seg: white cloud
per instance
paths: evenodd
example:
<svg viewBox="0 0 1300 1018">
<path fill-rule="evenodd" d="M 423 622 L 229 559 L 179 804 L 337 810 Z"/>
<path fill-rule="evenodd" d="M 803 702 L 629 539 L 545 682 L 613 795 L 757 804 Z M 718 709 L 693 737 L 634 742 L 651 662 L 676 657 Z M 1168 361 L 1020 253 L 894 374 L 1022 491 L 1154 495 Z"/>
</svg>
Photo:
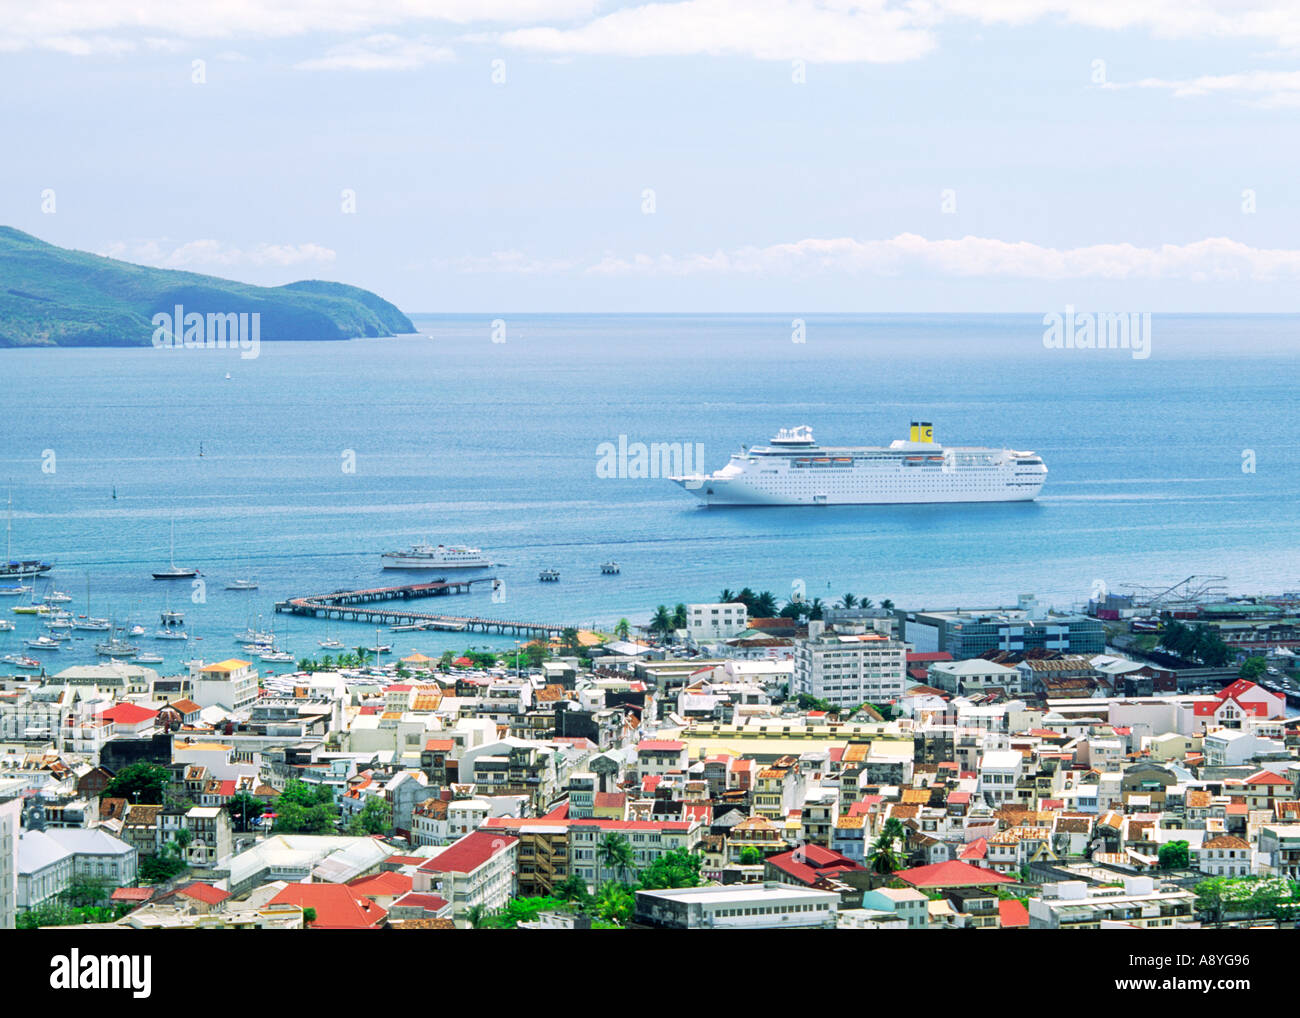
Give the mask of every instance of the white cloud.
<svg viewBox="0 0 1300 1018">
<path fill-rule="evenodd" d="M 599 0 L 234 0 L 210 4 L 199 0 L 54 0 L 48 3 L 7 3 L 0 24 L 0 51 L 43 49 L 82 55 L 133 49 L 147 38 L 200 40 L 285 38 L 313 34 L 354 35 L 423 24 L 482 24 L 519 25 L 592 16 Z"/>
<path fill-rule="evenodd" d="M 887 0 L 851 3 L 804 0 L 685 0 L 673 3 L 653 3 L 617 11 L 576 28 L 537 27 L 505 32 L 501 42 L 515 47 L 551 53 L 609 54 L 631 56 L 702 54 L 713 56 L 740 55 L 769 60 L 803 59 L 814 62 L 895 62 L 916 59 L 933 50 L 935 43 L 931 34 L 919 25 L 915 13 Z"/>
<path fill-rule="evenodd" d="M 294 66 L 301 70 L 412 70 L 431 63 L 450 61 L 455 57 L 449 48 L 437 44 L 426 38 L 410 39 L 390 34 L 379 34 L 330 48 L 324 56 L 303 61 Z"/>
<path fill-rule="evenodd" d="M 932 240 L 908 232 L 888 239 L 814 238 L 766 246 L 747 246 L 707 253 L 608 255 L 586 264 L 574 260 L 533 258 L 516 251 L 498 252 L 484 258 L 441 259 L 439 267 L 465 272 L 561 273 L 575 269 L 592 276 L 670 276 L 727 275 L 806 276 L 829 273 L 864 274 L 888 277 L 1008 278 L 1033 280 L 1096 279 L 1119 281 L 1178 279 L 1193 281 L 1242 281 L 1300 277 L 1300 250 L 1255 248 L 1227 238 L 1210 238 L 1182 245 L 1168 244 L 1148 249 L 1123 242 L 1061 249 L 1029 243 L 977 237 Z"/>
<path fill-rule="evenodd" d="M 1128 83 L 1106 83 L 1102 87 L 1110 89 L 1146 88 L 1164 90 L 1179 98 L 1197 97 L 1215 94 L 1234 95 L 1247 104 L 1267 108 L 1300 106 L 1300 71 L 1253 71 L 1233 74 L 1180 79 L 1147 78 Z"/>
<path fill-rule="evenodd" d="M 359 39 L 390 31 L 409 36 L 433 25 L 473 26 L 477 37 L 494 28 L 504 44 L 551 54 L 672 55 L 737 55 L 778 60 L 800 58 L 815 62 L 890 62 L 916 59 L 934 50 L 940 26 L 1022 26 L 1045 20 L 1111 31 L 1139 31 L 1164 39 L 1245 40 L 1284 50 L 1300 49 L 1300 5 L 1293 0 L 740 0 L 665 0 L 633 4 L 598 16 L 601 0 L 235 0 L 217 5 L 190 0 L 55 0 L 39 4 L 11 4 L 0 24 L 0 51 L 39 48 L 81 55 L 131 50 L 152 40 L 274 39 L 321 34 Z M 361 55 L 352 62 L 328 53 L 343 67 L 370 66 Z"/>
<path fill-rule="evenodd" d="M 175 245 L 164 239 L 115 243 L 96 253 L 112 258 L 164 268 L 195 270 L 223 268 L 246 265 L 287 267 L 301 264 L 333 262 L 337 256 L 333 250 L 313 243 L 290 245 L 262 243 L 247 249 L 233 247 L 211 239 L 196 240 Z"/>
<path fill-rule="evenodd" d="M 799 58 L 815 62 L 892 62 L 916 59 L 930 52 L 937 44 L 932 29 L 963 20 L 983 25 L 1022 26 L 1048 18 L 1098 29 L 1144 30 L 1161 39 L 1261 39 L 1285 48 L 1300 47 L 1300 8 L 1291 0 L 1088 0 L 678 0 L 674 2 L 654 2 L 615 11 L 587 23 L 564 28 L 536 27 L 504 32 L 504 44 L 542 52 L 625 55 L 744 55 L 759 59 L 785 60 Z"/>
</svg>

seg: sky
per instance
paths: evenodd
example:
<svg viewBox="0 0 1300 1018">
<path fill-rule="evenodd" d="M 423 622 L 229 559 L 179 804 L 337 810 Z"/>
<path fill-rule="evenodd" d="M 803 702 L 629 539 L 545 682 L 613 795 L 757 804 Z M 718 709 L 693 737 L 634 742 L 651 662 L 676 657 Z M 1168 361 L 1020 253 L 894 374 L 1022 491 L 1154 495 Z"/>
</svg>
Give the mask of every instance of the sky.
<svg viewBox="0 0 1300 1018">
<path fill-rule="evenodd" d="M 0 221 L 62 246 L 271 286 L 312 277 L 367 286 L 409 312 L 1056 311 L 1067 305 L 1103 311 L 1294 312 L 1300 272 L 1300 5 L 1291 0 L 694 0 L 617 4 L 588 0 L 250 0 L 217 4 L 152 0 L 68 0 L 42 5 L 0 0 L 0 120 L 9 143 L 0 165 Z"/>
</svg>

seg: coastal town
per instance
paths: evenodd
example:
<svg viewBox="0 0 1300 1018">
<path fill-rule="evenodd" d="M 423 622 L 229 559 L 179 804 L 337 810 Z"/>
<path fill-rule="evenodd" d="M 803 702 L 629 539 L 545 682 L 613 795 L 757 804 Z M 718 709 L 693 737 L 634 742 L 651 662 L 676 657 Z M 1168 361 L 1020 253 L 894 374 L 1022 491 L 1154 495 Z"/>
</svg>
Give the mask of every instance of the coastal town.
<svg viewBox="0 0 1300 1018">
<path fill-rule="evenodd" d="M 1294 927 L 1300 903 L 1300 690 L 1297 680 L 1300 595 L 1145 597 L 1098 592 L 1085 608 L 1055 609 L 1023 594 L 1012 604 L 931 609 L 846 593 L 832 603 L 741 589 L 709 602 L 659 606 L 646 625 L 540 636 L 514 649 L 421 654 L 415 631 L 387 659 L 342 651 L 271 673 L 242 658 L 192 662 L 177 675 L 118 660 L 0 678 L 0 928 L 191 929 L 1150 929 Z"/>
</svg>

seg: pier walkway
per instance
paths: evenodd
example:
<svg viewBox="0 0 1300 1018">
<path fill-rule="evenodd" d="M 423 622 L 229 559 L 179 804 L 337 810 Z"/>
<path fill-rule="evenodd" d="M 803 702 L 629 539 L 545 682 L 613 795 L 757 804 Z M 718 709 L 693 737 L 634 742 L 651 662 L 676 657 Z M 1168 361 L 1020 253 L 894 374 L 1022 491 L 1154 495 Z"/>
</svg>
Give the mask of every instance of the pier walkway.
<svg viewBox="0 0 1300 1018">
<path fill-rule="evenodd" d="M 494 576 L 470 580 L 452 581 L 441 580 L 419 584 L 345 591 L 291 598 L 274 604 L 277 613 L 387 625 L 421 626 L 431 629 L 552 637 L 558 636 L 567 628 L 580 628 L 563 624 L 442 614 L 417 611 L 392 602 L 469 593 L 473 583 L 493 582 Z"/>
</svg>

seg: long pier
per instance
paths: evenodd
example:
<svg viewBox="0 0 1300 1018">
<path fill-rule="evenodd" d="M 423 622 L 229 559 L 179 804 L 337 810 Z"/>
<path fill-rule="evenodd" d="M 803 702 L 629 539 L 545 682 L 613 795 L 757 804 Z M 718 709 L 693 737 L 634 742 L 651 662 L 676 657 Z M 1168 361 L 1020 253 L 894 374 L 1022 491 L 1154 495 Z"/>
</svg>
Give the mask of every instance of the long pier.
<svg viewBox="0 0 1300 1018">
<path fill-rule="evenodd" d="M 388 625 L 417 625 L 433 629 L 549 637 L 561 635 L 564 629 L 580 627 L 561 624 L 442 614 L 417 611 L 391 602 L 470 593 L 473 583 L 493 582 L 494 576 L 469 580 L 451 581 L 441 580 L 420 584 L 365 589 L 304 596 L 276 602 L 274 611 L 301 616 Z"/>
</svg>

